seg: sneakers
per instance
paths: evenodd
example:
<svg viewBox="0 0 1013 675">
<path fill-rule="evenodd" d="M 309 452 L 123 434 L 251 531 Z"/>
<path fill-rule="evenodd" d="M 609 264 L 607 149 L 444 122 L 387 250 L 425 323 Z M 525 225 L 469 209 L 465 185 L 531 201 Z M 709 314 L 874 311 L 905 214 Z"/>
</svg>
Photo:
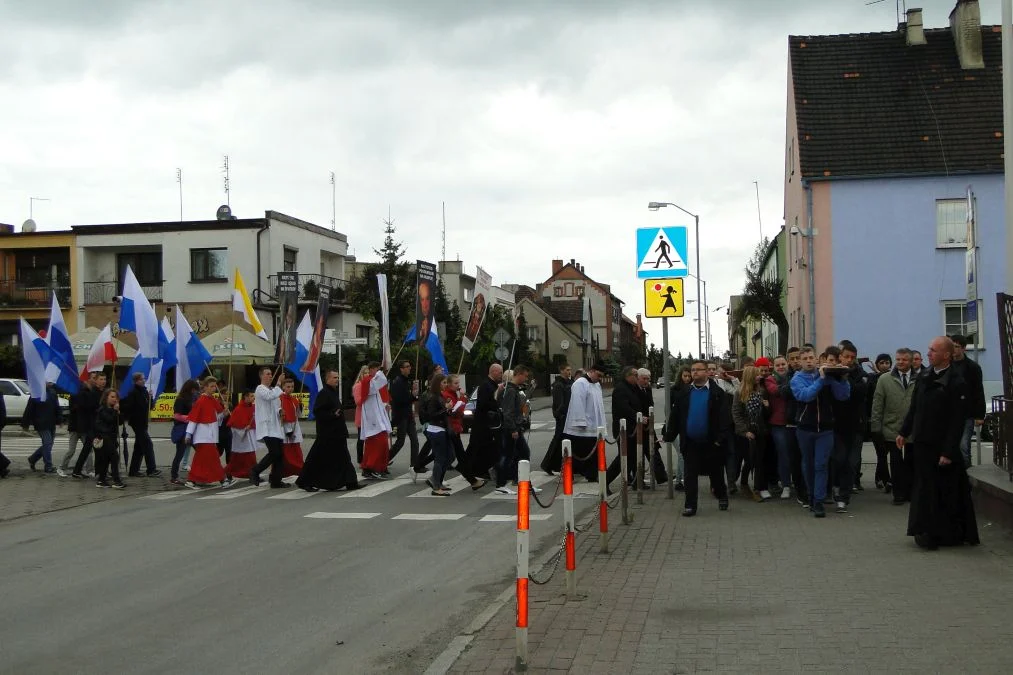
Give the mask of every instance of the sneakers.
<svg viewBox="0 0 1013 675">
<path fill-rule="evenodd" d="M 31 471 L 33 472 L 37 472 L 38 470 L 36 466 L 37 460 L 32 461 L 34 460 L 29 459 L 28 462 Z"/>
<path fill-rule="evenodd" d="M 85 474 L 77 473 L 76 472 L 71 474 L 71 477 L 75 479 L 83 479 L 87 476 L 83 475 Z"/>
<path fill-rule="evenodd" d="M 495 492 L 499 494 L 510 495 L 515 495 L 516 493 L 515 491 L 506 486 L 504 486 L 495 488 Z"/>
<path fill-rule="evenodd" d="M 449 496 L 452 494 L 451 490 L 445 487 L 441 487 L 441 488 L 430 491 L 432 496 L 439 496 L 444 497 Z"/>
<path fill-rule="evenodd" d="M 100 481 L 96 482 L 96 487 L 101 488 L 110 488 L 111 486 L 109 482 L 107 481 Z"/>
<path fill-rule="evenodd" d="M 112 488 L 117 489 L 125 489 L 126 487 L 127 486 L 123 483 L 121 482 L 117 482 L 112 484 Z"/>
<path fill-rule="evenodd" d="M 55 474 L 57 473 L 57 469 L 53 467 L 49 467 L 45 469 L 44 468 L 44 473 L 47 474 Z"/>
<path fill-rule="evenodd" d="M 681 491 L 679 492 L 685 491 L 685 486 L 683 482 L 684 481 L 676 481 L 674 486 L 674 490 L 677 491 Z"/>
<path fill-rule="evenodd" d="M 762 501 L 767 501 L 771 499 L 772 497 L 771 493 L 767 490 L 761 490 L 760 492 L 760 496 Z"/>
<path fill-rule="evenodd" d="M 56 472 L 57 472 L 57 475 L 64 478 L 69 477 L 70 474 L 66 473 L 66 471 L 62 468 L 58 468 Z"/>
<path fill-rule="evenodd" d="M 542 492 L 542 488 L 533 486 L 534 485 L 529 485 L 531 492 L 536 493 L 540 493 Z"/>
<path fill-rule="evenodd" d="M 147 477 L 157 477 L 161 475 L 162 471 L 158 469 L 152 469 L 154 470 L 147 471 L 146 474 Z"/>
<path fill-rule="evenodd" d="M 233 477 L 228 477 L 221 482 L 221 487 L 226 488 L 230 487 L 236 484 L 237 481 Z"/>
<path fill-rule="evenodd" d="M 188 480 L 183 484 L 188 488 L 194 490 L 198 490 L 200 489 L 198 485 L 192 481 Z"/>
<path fill-rule="evenodd" d="M 815 518 L 824 518 L 826 514 L 825 511 L 824 506 L 822 502 L 817 502 L 813 508 L 813 514 Z"/>
<path fill-rule="evenodd" d="M 847 513 L 848 511 L 847 504 L 843 501 L 836 501 L 836 513 Z"/>
<path fill-rule="evenodd" d="M 786 500 L 791 498 L 791 492 L 790 487 L 785 486 L 787 487 L 782 488 L 781 497 L 782 500 Z"/>
<path fill-rule="evenodd" d="M 254 486 L 258 486 L 261 482 L 260 476 L 255 472 L 251 470 L 248 477 L 250 483 Z"/>
<path fill-rule="evenodd" d="M 175 485 L 182 485 L 185 483 L 179 478 L 178 477 L 170 479 L 170 484 Z"/>
</svg>

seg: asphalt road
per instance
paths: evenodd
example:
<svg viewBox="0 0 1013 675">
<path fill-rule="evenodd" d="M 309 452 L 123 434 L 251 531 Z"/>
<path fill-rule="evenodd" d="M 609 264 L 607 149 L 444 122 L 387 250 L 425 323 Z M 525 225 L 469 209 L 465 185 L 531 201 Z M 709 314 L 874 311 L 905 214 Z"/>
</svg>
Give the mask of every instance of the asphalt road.
<svg viewBox="0 0 1013 675">
<path fill-rule="evenodd" d="M 448 498 L 431 497 L 424 483 L 410 483 L 405 449 L 392 467 L 393 479 L 357 493 L 312 493 L 241 485 L 225 490 L 176 490 L 114 500 L 22 519 L 0 526 L 3 573 L 0 589 L 4 609 L 0 623 L 0 673 L 155 673 L 212 672 L 217 674 L 258 672 L 313 673 L 422 672 L 464 625 L 514 579 L 514 524 L 515 498 L 493 495 L 491 484 L 476 494 L 457 476 L 452 483 L 464 489 Z M 558 543 L 563 524 L 561 500 L 531 523 L 533 556 Z M 535 411 L 530 441 L 535 466 L 545 452 L 552 431 L 549 410 Z M 156 443 L 160 467 L 172 459 L 169 443 Z M 596 502 L 587 497 L 576 504 L 580 515 Z M 551 479 L 537 471 L 536 483 Z M 556 483 L 546 482 L 547 497 Z M 597 486 L 577 485 L 587 492 Z"/>
</svg>

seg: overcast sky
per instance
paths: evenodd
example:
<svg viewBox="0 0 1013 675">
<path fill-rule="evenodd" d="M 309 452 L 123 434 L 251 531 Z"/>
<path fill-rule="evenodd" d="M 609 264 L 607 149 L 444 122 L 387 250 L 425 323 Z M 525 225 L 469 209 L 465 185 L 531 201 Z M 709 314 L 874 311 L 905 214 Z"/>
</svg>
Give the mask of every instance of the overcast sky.
<svg viewBox="0 0 1013 675">
<path fill-rule="evenodd" d="M 551 258 L 578 259 L 592 278 L 611 285 L 631 318 L 642 309 L 642 285 L 634 278 L 636 227 L 692 224 L 678 213 L 647 211 L 650 200 L 675 202 L 701 216 L 701 265 L 712 312 L 742 288 L 744 265 L 760 235 L 754 181 L 758 181 L 764 235 L 773 236 L 781 226 L 787 36 L 895 30 L 896 1 L 723 0 L 523 1 L 165 0 L 0 0 L 0 101 L 0 221 L 21 225 L 33 196 L 52 199 L 34 204 L 39 229 L 63 229 L 72 224 L 174 220 L 180 217 L 176 168 L 182 168 L 185 219 L 212 218 L 223 196 L 222 155 L 230 155 L 232 211 L 239 217 L 259 217 L 269 208 L 328 227 L 331 219 L 330 170 L 337 176 L 337 224 L 359 260 L 371 260 L 389 208 L 412 260 L 440 258 L 441 201 L 446 201 L 447 257 L 487 268 L 496 283 L 537 284 L 549 275 Z M 686 318 L 673 321 L 671 351 L 696 352 L 695 308 L 688 304 Z M 923 0 L 925 27 L 945 27 L 953 1 Z M 728 347 L 725 312 L 712 313 L 712 337 L 719 351 Z M 999 2 L 981 3 L 984 23 L 999 23 Z M 661 346 L 660 321 L 649 321 L 650 340 Z"/>
</svg>

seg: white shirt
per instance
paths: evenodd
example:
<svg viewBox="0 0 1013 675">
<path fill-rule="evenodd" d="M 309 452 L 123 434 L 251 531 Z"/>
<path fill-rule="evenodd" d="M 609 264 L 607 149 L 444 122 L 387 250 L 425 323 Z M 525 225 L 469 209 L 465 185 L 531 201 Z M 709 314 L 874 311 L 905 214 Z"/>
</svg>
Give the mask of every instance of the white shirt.
<svg viewBox="0 0 1013 675">
<path fill-rule="evenodd" d="M 267 437 L 283 440 L 285 435 L 281 425 L 280 412 L 280 398 L 283 392 L 281 388 L 277 386 L 270 388 L 262 384 L 255 389 L 255 415 L 256 439 L 261 440 Z"/>
<path fill-rule="evenodd" d="M 390 433 L 391 429 L 390 421 L 384 404 L 380 395 L 380 390 L 387 385 L 387 380 L 382 371 L 377 371 L 375 375 L 369 380 L 369 390 L 364 392 L 365 396 L 362 405 L 361 425 L 360 438 L 364 440 L 383 432 Z"/>
<path fill-rule="evenodd" d="M 244 453 L 255 452 L 258 450 L 255 438 L 255 429 L 241 429 L 231 428 L 232 440 L 231 452 L 235 453 Z"/>
<path fill-rule="evenodd" d="M 575 380 L 571 388 L 571 395 L 564 426 L 563 433 L 574 436 L 591 437 L 597 437 L 598 427 L 606 427 L 606 422 L 602 392 L 600 384 L 591 382 L 586 378 L 582 377 Z"/>
<path fill-rule="evenodd" d="M 216 422 L 212 423 L 197 423 L 192 421 L 188 423 L 186 433 L 191 436 L 192 442 L 194 445 L 202 443 L 212 443 L 217 445 L 219 440 L 219 425 L 225 413 L 218 413 Z"/>
</svg>

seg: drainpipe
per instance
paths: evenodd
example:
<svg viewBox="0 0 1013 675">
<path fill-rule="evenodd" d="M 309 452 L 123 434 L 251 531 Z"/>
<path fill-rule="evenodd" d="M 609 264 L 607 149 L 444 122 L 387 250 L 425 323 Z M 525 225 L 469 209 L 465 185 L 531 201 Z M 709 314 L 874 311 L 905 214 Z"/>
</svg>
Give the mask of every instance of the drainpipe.
<svg viewBox="0 0 1013 675">
<path fill-rule="evenodd" d="M 261 236 L 269 227 L 269 218 L 265 215 L 265 219 L 264 226 L 258 229 L 256 236 L 256 264 L 257 286 L 257 292 L 258 298 L 262 292 L 261 285 Z M 272 310 L 272 333 L 276 332 L 275 328 L 274 313 Z"/>
<path fill-rule="evenodd" d="M 807 221 L 808 261 L 809 301 L 810 327 L 810 338 L 809 342 L 814 345 L 816 344 L 816 326 L 815 303 L 814 270 L 814 247 L 813 238 L 814 234 L 813 211 L 813 202 L 812 189 L 808 181 L 804 181 L 803 185 L 806 195 Z"/>
</svg>

